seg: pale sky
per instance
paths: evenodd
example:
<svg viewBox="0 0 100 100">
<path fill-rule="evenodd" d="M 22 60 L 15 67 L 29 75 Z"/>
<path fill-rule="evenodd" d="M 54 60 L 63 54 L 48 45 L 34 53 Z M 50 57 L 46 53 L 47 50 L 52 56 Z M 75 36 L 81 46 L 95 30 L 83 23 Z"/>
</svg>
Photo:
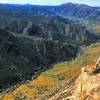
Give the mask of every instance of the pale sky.
<svg viewBox="0 0 100 100">
<path fill-rule="evenodd" d="M 28 4 L 41 5 L 57 5 L 70 2 L 74 3 L 85 4 L 93 6 L 100 6 L 100 0 L 0 0 L 0 3 L 5 3 L 18 4 Z"/>
</svg>

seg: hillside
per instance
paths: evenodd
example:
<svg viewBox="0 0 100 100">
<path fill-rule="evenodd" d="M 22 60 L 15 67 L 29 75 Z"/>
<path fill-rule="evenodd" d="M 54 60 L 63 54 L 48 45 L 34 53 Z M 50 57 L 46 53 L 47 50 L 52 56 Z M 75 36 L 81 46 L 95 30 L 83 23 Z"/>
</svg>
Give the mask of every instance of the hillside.
<svg viewBox="0 0 100 100">
<path fill-rule="evenodd" d="M 19 34 L 35 36 L 45 38 L 52 40 L 57 40 L 61 42 L 70 43 L 75 43 L 79 45 L 85 43 L 89 43 L 93 42 L 99 38 L 100 38 L 100 36 L 99 29 L 98 29 L 100 21 L 98 20 L 100 12 L 100 8 L 92 7 L 84 5 L 82 5 L 67 3 L 69 4 L 65 4 L 57 6 L 46 6 L 28 5 L 16 5 L 4 4 L 0 4 L 0 28 Z M 99 37 L 95 37 L 96 33 L 99 34 Z"/>
<path fill-rule="evenodd" d="M 51 65 L 54 63 L 59 62 L 66 60 L 68 60 L 75 56 L 75 55 L 76 48 L 70 45 L 65 45 L 59 42 L 47 40 L 42 38 L 37 38 L 31 37 L 25 36 L 27 37 L 16 35 L 13 33 L 8 32 L 0 29 L 0 66 L 1 70 L 0 71 L 0 89 L 4 88 L 8 88 L 7 87 L 30 78 L 33 75 L 38 74 L 44 70 L 46 70 Z"/>
<path fill-rule="evenodd" d="M 15 100 L 15 98 L 19 98 L 20 99 L 24 98 L 24 100 L 30 99 L 31 98 L 39 100 L 47 100 L 48 98 L 52 98 L 49 100 L 58 100 L 57 98 L 61 98 L 59 100 L 62 100 L 62 98 L 66 98 L 66 97 L 71 94 L 67 94 L 66 90 L 67 90 L 71 87 L 72 87 L 75 80 L 81 72 L 81 68 L 84 66 L 92 64 L 94 64 L 98 58 L 100 54 L 100 43 L 95 43 L 97 44 L 88 45 L 90 46 L 82 47 L 80 50 L 80 52 L 75 60 L 73 58 L 73 60 L 69 62 L 65 62 L 54 65 L 52 69 L 49 70 L 44 72 L 34 80 L 31 81 L 26 83 L 19 86 L 15 89 L 12 88 L 11 90 L 9 89 L 8 88 L 7 93 L 3 98 L 3 100 L 11 99 Z M 63 94 L 62 90 L 63 92 L 64 90 L 64 96 Z M 3 92 L 4 95 L 6 92 Z M 56 99 L 51 99 L 54 98 Z M 54 96 L 55 95 L 57 96 Z M 53 96 L 55 97 L 52 97 Z"/>
<path fill-rule="evenodd" d="M 51 40 L 55 40 L 66 43 L 73 44 L 73 43 L 76 44 L 80 45 L 85 44 L 86 44 L 97 41 L 100 37 L 96 36 L 95 32 L 90 32 L 90 30 L 89 30 L 83 25 L 70 20 L 66 18 L 66 19 L 62 17 L 58 16 L 54 16 L 38 15 L 34 15 L 30 16 L 30 15 L 27 17 L 32 17 L 28 19 L 26 16 L 25 19 L 16 17 L 14 17 L 10 15 L 8 17 L 3 15 L 1 15 L 0 18 L 0 28 L 4 29 L 2 30 L 7 30 L 12 32 L 13 33 L 19 34 L 22 35 L 26 35 L 33 36 L 41 38 L 41 37 L 44 38 Z"/>
</svg>

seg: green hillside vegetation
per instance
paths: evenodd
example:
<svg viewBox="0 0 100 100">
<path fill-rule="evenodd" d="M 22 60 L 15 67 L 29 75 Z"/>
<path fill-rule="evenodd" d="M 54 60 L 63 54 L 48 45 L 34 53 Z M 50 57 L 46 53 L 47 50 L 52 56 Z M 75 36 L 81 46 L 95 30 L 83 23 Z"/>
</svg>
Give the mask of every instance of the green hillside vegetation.
<svg viewBox="0 0 100 100">
<path fill-rule="evenodd" d="M 53 64 L 54 63 L 63 61 L 68 60 L 75 56 L 75 53 L 77 49 L 70 45 L 65 45 L 59 42 L 48 40 L 47 39 L 25 36 L 16 35 L 6 31 L 2 30 L 0 30 L 0 66 L 1 70 L 0 71 L 0 78 L 1 82 L 0 86 L 1 90 L 2 88 L 6 88 L 19 82 L 24 81 L 27 79 L 30 79 L 33 74 L 34 76 L 45 70 L 49 68 L 49 66 Z"/>
</svg>

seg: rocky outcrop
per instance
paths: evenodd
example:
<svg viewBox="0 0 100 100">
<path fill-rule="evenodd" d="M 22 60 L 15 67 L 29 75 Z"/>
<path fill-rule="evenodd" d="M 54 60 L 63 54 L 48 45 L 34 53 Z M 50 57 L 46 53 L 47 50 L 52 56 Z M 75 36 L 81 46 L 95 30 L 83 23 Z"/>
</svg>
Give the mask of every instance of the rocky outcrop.
<svg viewBox="0 0 100 100">
<path fill-rule="evenodd" d="M 73 100 L 100 100 L 100 56 L 99 58 L 95 65 L 93 65 L 82 68 L 82 73 L 76 81 L 75 86 L 74 95 L 72 96 L 74 96 Z"/>
<path fill-rule="evenodd" d="M 73 83 L 69 85 L 68 84 L 68 89 L 67 89 L 63 91 L 58 94 L 57 94 L 49 99 L 50 100 L 100 100 L 100 57 L 99 57 L 96 63 L 97 64 L 87 65 L 87 66 L 82 68 L 82 74 L 76 79 L 75 84 Z"/>
</svg>

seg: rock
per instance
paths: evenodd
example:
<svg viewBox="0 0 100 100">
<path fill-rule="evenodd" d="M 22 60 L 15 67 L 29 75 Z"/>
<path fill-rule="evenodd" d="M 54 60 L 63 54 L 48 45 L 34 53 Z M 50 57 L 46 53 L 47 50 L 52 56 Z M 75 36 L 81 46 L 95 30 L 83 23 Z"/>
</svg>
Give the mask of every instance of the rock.
<svg viewBox="0 0 100 100">
<path fill-rule="evenodd" d="M 99 73 L 100 71 L 100 57 L 99 57 L 96 63 L 96 64 L 87 65 L 85 68 L 82 68 L 82 73 L 85 72 L 89 73 L 87 74 L 92 74 Z"/>
<path fill-rule="evenodd" d="M 100 63 L 100 56 L 97 62 L 96 62 L 95 66 L 86 66 L 86 68 L 82 68 L 82 73 L 76 81 L 75 84 L 75 89 L 73 94 L 75 98 L 73 99 L 76 100 L 100 100 L 100 65 L 99 67 Z"/>
</svg>

